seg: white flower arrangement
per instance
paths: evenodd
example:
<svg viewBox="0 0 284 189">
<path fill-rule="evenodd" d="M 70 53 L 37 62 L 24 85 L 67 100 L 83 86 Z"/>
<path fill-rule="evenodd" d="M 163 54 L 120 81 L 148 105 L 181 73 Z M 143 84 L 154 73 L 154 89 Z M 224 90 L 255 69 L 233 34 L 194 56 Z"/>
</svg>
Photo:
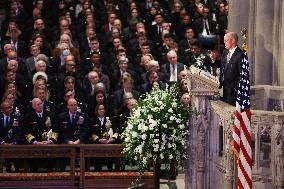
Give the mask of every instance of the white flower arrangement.
<svg viewBox="0 0 284 189">
<path fill-rule="evenodd" d="M 188 111 L 184 110 L 182 105 L 177 97 L 178 95 L 177 87 L 171 87 L 164 90 L 154 90 L 150 93 L 147 94 L 138 101 L 138 105 L 134 112 L 133 116 L 128 119 L 127 126 L 123 134 L 125 147 L 124 152 L 128 158 L 129 158 L 135 161 L 141 174 L 154 162 L 158 161 L 169 166 L 172 160 L 179 162 L 186 157 L 187 142 L 188 134 L 188 129 L 186 126 L 190 115 Z"/>
</svg>

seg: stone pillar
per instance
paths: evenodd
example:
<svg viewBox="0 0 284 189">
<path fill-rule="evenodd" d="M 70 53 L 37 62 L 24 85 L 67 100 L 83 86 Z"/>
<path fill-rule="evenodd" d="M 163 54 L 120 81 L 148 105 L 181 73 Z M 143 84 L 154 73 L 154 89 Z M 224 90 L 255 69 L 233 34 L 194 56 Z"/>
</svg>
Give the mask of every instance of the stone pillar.
<svg viewBox="0 0 284 189">
<path fill-rule="evenodd" d="M 273 52 L 272 69 L 272 85 L 279 85 L 280 83 L 284 84 L 284 79 L 282 75 L 283 72 L 280 72 L 284 69 L 283 65 L 279 64 L 281 62 L 280 59 L 280 52 L 281 39 L 280 41 L 282 34 L 281 29 L 282 29 L 280 21 L 281 21 L 282 12 L 282 8 L 281 5 L 283 1 L 284 0 L 273 0 L 275 1 L 274 6 L 274 19 L 273 28 L 274 32 L 273 39 Z"/>
<path fill-rule="evenodd" d="M 240 32 L 244 27 L 248 27 L 249 9 L 249 1 L 247 0 L 230 0 L 229 5 L 229 20 L 228 27 L 229 31 L 233 31 L 237 33 L 241 37 Z M 239 42 L 240 46 L 242 43 L 242 42 L 240 39 Z"/>
<path fill-rule="evenodd" d="M 254 50 L 255 40 L 254 36 L 255 30 L 255 22 L 256 18 L 255 11 L 255 4 L 256 0 L 250 0 L 249 5 L 249 17 L 248 31 L 248 42 L 249 48 L 248 57 L 250 65 L 250 77 L 251 85 L 255 85 L 255 77 L 254 79 L 255 73 L 255 68 L 254 70 L 255 64 L 255 48 Z"/>
<path fill-rule="evenodd" d="M 284 75 L 283 77 L 284 66 L 283 62 L 284 60 L 284 56 L 282 52 L 284 52 L 284 37 L 283 33 L 284 29 L 283 27 L 284 23 L 284 16 L 283 12 L 284 8 L 283 0 L 273 0 L 275 1 L 274 12 L 274 36 L 273 61 L 273 84 L 277 85 L 284 86 Z"/>
<path fill-rule="evenodd" d="M 205 131 L 203 127 L 204 125 L 201 124 L 198 131 L 197 148 L 197 159 L 198 157 L 197 164 L 197 189 L 204 189 L 204 181 L 205 163 Z"/>
<path fill-rule="evenodd" d="M 265 84 L 270 85 L 272 84 L 272 70 L 273 48 L 273 25 L 274 17 L 273 13 L 274 9 L 274 1 L 260 0 L 255 1 L 256 8 L 256 12 L 255 33 L 255 63 L 254 61 L 255 67 L 255 85 L 261 85 Z"/>
<path fill-rule="evenodd" d="M 232 135 L 231 137 L 232 133 L 231 130 L 226 130 L 225 135 L 225 145 L 226 143 L 225 149 L 224 160 L 224 164 L 226 168 L 225 171 L 225 188 L 227 189 L 231 189 L 235 187 L 233 187 L 234 181 L 234 154 L 233 154 L 231 145 Z M 230 123 L 227 123 L 225 126 L 225 128 L 230 128 Z"/>
<path fill-rule="evenodd" d="M 259 169 L 260 165 L 260 156 L 259 158 L 260 150 L 260 139 L 259 132 L 255 132 L 255 161 L 254 159 L 255 163 L 253 167 L 257 170 Z"/>
</svg>

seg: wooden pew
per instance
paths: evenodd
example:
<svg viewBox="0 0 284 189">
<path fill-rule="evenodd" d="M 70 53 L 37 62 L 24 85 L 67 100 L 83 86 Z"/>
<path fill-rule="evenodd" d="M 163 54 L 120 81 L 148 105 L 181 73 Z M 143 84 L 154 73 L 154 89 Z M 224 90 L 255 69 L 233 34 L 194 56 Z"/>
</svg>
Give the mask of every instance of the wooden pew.
<svg viewBox="0 0 284 189">
<path fill-rule="evenodd" d="M 35 158 L 70 158 L 70 172 L 61 172 L 39 173 L 0 173 L 0 188 L 38 188 L 36 189 L 45 188 L 52 188 L 56 189 L 61 188 L 75 188 L 75 165 L 76 151 L 76 147 L 71 145 L 0 145 L 0 158 L 6 158 L 21 159 L 28 158 L 26 159 Z"/>
<path fill-rule="evenodd" d="M 131 187 L 131 183 L 135 181 L 140 176 L 138 171 L 134 171 L 112 172 L 85 172 L 85 158 L 96 157 L 114 157 L 118 158 L 123 157 L 122 150 L 124 145 L 116 144 L 109 144 L 105 145 L 97 144 L 92 144 L 90 145 L 80 145 L 80 188 L 87 188 L 98 189 L 102 188 L 107 189 L 107 188 L 112 189 L 123 189 Z M 157 188 L 155 184 L 154 172 L 146 172 L 140 181 L 143 185 L 143 189 L 148 189 Z"/>
<path fill-rule="evenodd" d="M 109 144 L 105 145 L 95 144 L 82 144 L 80 145 L 0 145 L 0 158 L 26 159 L 35 158 L 70 158 L 70 172 L 29 173 L 0 173 L 0 188 L 9 189 L 22 189 L 27 188 L 44 189 L 48 188 L 59 189 L 65 189 L 79 188 L 83 189 L 87 188 L 98 189 L 102 188 L 107 189 L 123 189 L 131 187 L 131 183 L 135 181 L 140 176 L 138 171 L 109 172 L 85 172 L 85 159 L 93 157 L 123 157 L 122 150 L 124 145 L 116 144 Z M 152 172 L 145 173 L 140 181 L 143 185 L 142 189 L 148 189 L 157 188 L 156 175 Z M 80 172 L 75 172 L 75 159 L 80 158 Z M 81 179 L 78 184 L 76 178 Z"/>
</svg>

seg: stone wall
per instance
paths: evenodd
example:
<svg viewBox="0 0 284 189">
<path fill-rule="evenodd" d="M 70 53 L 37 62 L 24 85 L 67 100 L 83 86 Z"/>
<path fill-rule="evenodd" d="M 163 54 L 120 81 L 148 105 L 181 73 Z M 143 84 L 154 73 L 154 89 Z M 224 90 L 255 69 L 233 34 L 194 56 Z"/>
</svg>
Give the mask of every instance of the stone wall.
<svg viewBox="0 0 284 189">
<path fill-rule="evenodd" d="M 229 7 L 229 30 L 237 32 L 239 34 L 243 27 L 248 27 L 248 35 L 250 51 L 249 54 L 249 61 L 251 64 L 251 80 L 253 85 L 275 85 L 284 86 L 284 74 L 282 74 L 284 70 L 284 27 L 284 15 L 283 11 L 284 9 L 283 0 L 231 0 Z M 240 39 L 240 45 L 242 43 Z"/>
<path fill-rule="evenodd" d="M 236 159 L 231 149 L 232 133 L 235 107 L 221 101 L 213 101 L 208 98 L 199 99 L 197 96 L 194 100 L 198 99 L 210 104 L 204 108 L 199 108 L 199 114 L 193 116 L 189 126 L 191 135 L 190 137 L 189 160 L 187 163 L 187 174 L 186 187 L 189 189 L 208 189 L 213 188 L 228 189 L 235 188 L 237 175 L 236 168 Z M 280 112 L 257 110 L 252 110 L 252 124 L 251 122 L 252 134 L 253 164 L 253 188 L 258 189 L 284 189 L 284 113 Z"/>
</svg>

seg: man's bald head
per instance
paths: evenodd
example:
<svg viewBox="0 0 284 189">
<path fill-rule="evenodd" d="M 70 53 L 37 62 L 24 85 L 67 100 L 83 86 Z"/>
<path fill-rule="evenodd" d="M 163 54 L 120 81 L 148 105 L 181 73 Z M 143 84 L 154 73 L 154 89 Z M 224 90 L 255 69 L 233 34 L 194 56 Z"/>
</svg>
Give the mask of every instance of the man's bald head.
<svg viewBox="0 0 284 189">
<path fill-rule="evenodd" d="M 69 98 L 71 99 L 68 99 L 67 103 L 67 107 L 69 111 L 69 112 L 74 113 L 77 111 L 77 105 L 78 107 L 77 101 L 73 98 Z"/>
<path fill-rule="evenodd" d="M 38 113 L 42 112 L 43 110 L 43 106 L 42 101 L 38 98 L 34 98 L 32 101 L 32 106 L 34 110 Z"/>
</svg>

